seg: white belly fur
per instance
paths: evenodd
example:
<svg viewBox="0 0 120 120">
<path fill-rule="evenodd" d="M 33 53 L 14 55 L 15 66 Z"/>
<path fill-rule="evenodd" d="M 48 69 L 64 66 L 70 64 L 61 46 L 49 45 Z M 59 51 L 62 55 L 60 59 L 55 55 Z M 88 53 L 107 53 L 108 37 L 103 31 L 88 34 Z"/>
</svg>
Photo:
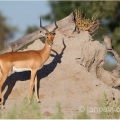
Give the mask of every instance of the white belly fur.
<svg viewBox="0 0 120 120">
<path fill-rule="evenodd" d="M 15 68 L 13 65 L 13 71 L 16 72 L 20 72 L 27 71 L 31 71 L 31 69 L 25 68 Z"/>
</svg>

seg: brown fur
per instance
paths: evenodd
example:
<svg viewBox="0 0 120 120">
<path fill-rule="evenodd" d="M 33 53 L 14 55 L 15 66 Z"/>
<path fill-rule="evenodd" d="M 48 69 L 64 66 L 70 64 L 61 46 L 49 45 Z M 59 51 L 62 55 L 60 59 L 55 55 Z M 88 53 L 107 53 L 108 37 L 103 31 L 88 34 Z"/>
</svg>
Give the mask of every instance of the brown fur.
<svg viewBox="0 0 120 120">
<path fill-rule="evenodd" d="M 31 70 L 30 87 L 28 95 L 28 101 L 30 101 L 30 98 L 32 90 L 34 84 L 35 82 L 35 96 L 38 102 L 39 100 L 37 92 L 37 79 L 36 74 L 37 70 L 39 70 L 44 64 L 48 59 L 51 51 L 50 43 L 51 45 L 53 42 L 53 38 L 54 40 L 55 33 L 47 33 L 46 36 L 47 37 L 44 48 L 42 50 L 38 50 L 38 51 L 33 50 L 22 52 L 11 52 L 5 53 L 0 55 L 0 73 L 1 73 L 0 75 L 2 76 L 0 80 L 0 104 L 2 104 L 2 91 L 1 91 L 3 83 L 4 83 L 6 79 L 9 74 L 9 72 L 14 68 L 12 67 L 19 68 L 27 68 Z"/>
</svg>

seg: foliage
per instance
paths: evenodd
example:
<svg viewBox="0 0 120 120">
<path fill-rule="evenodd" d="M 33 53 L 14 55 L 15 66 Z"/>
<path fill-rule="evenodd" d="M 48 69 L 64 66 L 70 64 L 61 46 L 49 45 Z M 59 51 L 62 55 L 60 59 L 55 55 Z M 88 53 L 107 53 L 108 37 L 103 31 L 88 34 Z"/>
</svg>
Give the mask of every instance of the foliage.
<svg viewBox="0 0 120 120">
<path fill-rule="evenodd" d="M 29 34 L 38 30 L 39 28 L 36 26 L 28 26 L 26 30 L 25 31 L 25 35 Z M 20 50 L 28 49 L 27 48 L 28 46 L 34 43 L 34 41 L 33 41 L 31 42 L 30 42 L 22 47 Z"/>
<path fill-rule="evenodd" d="M 105 60 L 105 62 L 103 66 L 105 70 L 110 71 L 112 72 L 115 68 L 116 70 L 116 64 L 112 64 L 107 60 Z"/>
<path fill-rule="evenodd" d="M 56 106 L 57 110 L 57 113 L 56 114 L 52 116 L 52 119 L 63 119 L 63 117 L 64 113 L 62 111 L 60 102 L 59 104 L 58 102 Z"/>
<path fill-rule="evenodd" d="M 22 50 L 27 49 L 28 46 L 34 43 L 34 41 L 30 42 L 25 45 L 21 48 L 19 49 Z"/>
<path fill-rule="evenodd" d="M 29 34 L 38 30 L 39 28 L 36 26 L 28 26 L 25 32 L 25 35 Z"/>
<path fill-rule="evenodd" d="M 1 116 L 2 120 L 3 118 L 6 119 L 19 119 L 17 118 L 22 119 L 28 119 L 32 118 L 36 119 L 40 119 L 41 117 L 40 109 L 37 102 L 33 100 L 33 96 L 31 102 L 28 106 L 28 102 L 26 98 L 25 97 L 19 106 L 18 107 L 15 103 L 14 106 L 10 109 L 11 110 L 6 113 L 2 115 Z"/>
<path fill-rule="evenodd" d="M 34 41 L 30 42 L 25 45 L 21 48 L 19 49 L 22 50 L 27 49 L 28 46 L 34 43 Z M 46 38 L 44 37 L 42 37 L 41 39 L 40 37 L 40 41 L 45 44 L 45 42 Z"/>
<path fill-rule="evenodd" d="M 12 119 L 16 118 L 17 109 L 16 104 L 12 107 L 12 108 L 7 114 L 5 117 L 5 119 Z"/>
<path fill-rule="evenodd" d="M 86 109 L 82 112 L 81 112 L 74 117 L 74 119 L 90 119 L 91 118 L 89 114 L 88 114 Z"/>
<path fill-rule="evenodd" d="M 39 39 L 43 42 L 41 43 L 45 43 L 46 38 L 44 37 L 43 37 Z"/>
<path fill-rule="evenodd" d="M 98 118 L 101 119 L 116 119 L 120 118 L 120 99 L 118 98 L 117 102 L 116 102 L 114 97 L 110 98 L 108 97 L 106 93 L 104 93 L 103 99 L 99 100 L 98 103 L 98 107 L 101 107 L 103 109 L 100 113 L 99 115 L 98 113 Z"/>
<path fill-rule="evenodd" d="M 34 100 L 32 95 L 31 103 L 29 105 L 27 100 L 25 97 L 18 107 L 15 103 L 14 105 L 9 111 L 3 114 L 2 110 L 0 110 L 0 119 L 32 119 L 30 118 L 35 119 L 39 119 L 44 117 L 41 115 L 40 108 L 37 102 L 35 101 Z M 103 98 L 98 101 L 98 107 L 99 113 L 96 113 L 96 118 L 101 119 L 116 119 L 120 118 L 120 98 L 119 98 L 116 103 L 116 101 L 114 97 L 114 95 L 112 98 L 108 97 L 109 96 L 105 93 L 104 92 Z M 62 104 L 58 103 L 56 105 L 57 110 L 56 113 L 49 116 L 50 117 L 53 119 L 64 119 L 64 114 L 62 110 L 61 105 Z M 87 109 L 89 108 L 85 107 L 83 108 L 85 108 L 83 112 L 80 112 L 73 117 L 75 119 L 91 119 L 90 113 L 89 115 Z M 99 108 L 102 108 L 102 110 L 101 112 Z"/>
<path fill-rule="evenodd" d="M 120 53 L 120 47 L 117 46 L 120 46 L 120 13 L 120 2 L 118 1 L 49 1 L 49 5 L 51 9 L 51 12 L 45 16 L 44 17 L 45 20 L 50 20 L 52 23 L 55 19 L 59 20 L 67 16 L 76 9 L 82 10 L 84 14 L 85 12 L 87 17 L 88 18 L 92 18 L 92 16 L 95 12 L 95 11 L 99 10 L 100 11 L 99 15 L 99 19 L 101 23 L 101 27 L 97 35 L 95 35 L 95 38 L 100 39 L 102 40 L 101 36 L 106 33 L 112 36 L 113 40 L 113 45 L 116 50 Z"/>
<path fill-rule="evenodd" d="M 8 39 L 13 37 L 15 31 L 17 31 L 17 28 L 9 25 L 6 23 L 6 19 L 2 13 L 0 11 L 0 49 L 3 49 L 4 45 L 4 41 Z"/>
<path fill-rule="evenodd" d="M 39 28 L 36 26 L 28 26 L 25 32 L 25 35 L 29 34 L 38 30 Z M 21 48 L 21 50 L 26 49 L 27 49 L 28 46 L 34 43 L 34 42 L 35 41 L 31 42 L 25 45 Z M 42 38 L 39 39 L 44 43 L 45 43 L 45 38 L 44 37 Z"/>
<path fill-rule="evenodd" d="M 99 12 L 100 11 L 97 11 L 93 14 L 92 19 L 88 18 L 87 19 L 85 15 L 82 11 L 76 10 L 75 9 L 73 13 L 75 17 L 75 19 L 74 17 L 75 21 L 76 27 L 81 29 L 82 30 L 87 31 L 91 32 L 90 31 L 94 33 L 94 30 L 97 29 L 98 29 L 99 25 L 99 20 L 97 20 L 97 19 Z"/>
<path fill-rule="evenodd" d="M 104 65 L 103 66 L 105 70 L 110 71 L 114 71 L 112 70 L 116 69 L 117 64 L 117 60 L 112 56 L 114 56 L 113 53 L 109 52 L 107 52 L 107 54 L 106 58 L 104 62 Z M 114 64 L 111 64 L 111 62 L 107 60 L 108 58 L 107 59 L 108 55 L 110 57 L 115 61 Z"/>
</svg>

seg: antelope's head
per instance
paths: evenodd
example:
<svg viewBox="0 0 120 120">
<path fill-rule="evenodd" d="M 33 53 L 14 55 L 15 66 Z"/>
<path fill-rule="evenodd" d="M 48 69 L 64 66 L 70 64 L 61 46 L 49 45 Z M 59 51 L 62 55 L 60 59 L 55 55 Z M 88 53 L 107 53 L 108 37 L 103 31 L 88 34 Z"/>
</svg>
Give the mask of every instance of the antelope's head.
<svg viewBox="0 0 120 120">
<path fill-rule="evenodd" d="M 52 46 L 54 38 L 55 34 L 56 35 L 55 31 L 58 27 L 55 20 L 55 28 L 50 32 L 46 29 L 48 28 L 43 27 L 41 21 L 41 16 L 40 19 L 40 27 L 46 31 L 45 36 L 46 34 L 46 42 L 51 46 Z M 40 32 L 41 32 L 41 31 L 40 30 Z"/>
</svg>

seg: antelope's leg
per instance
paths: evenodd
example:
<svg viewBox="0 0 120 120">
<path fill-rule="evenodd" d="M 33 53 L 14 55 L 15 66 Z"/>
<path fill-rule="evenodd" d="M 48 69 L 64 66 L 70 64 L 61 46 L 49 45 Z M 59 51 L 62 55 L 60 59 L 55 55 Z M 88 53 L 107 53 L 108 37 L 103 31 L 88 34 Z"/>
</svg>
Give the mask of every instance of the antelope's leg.
<svg viewBox="0 0 120 120">
<path fill-rule="evenodd" d="M 37 70 L 32 70 L 31 72 L 30 85 L 29 91 L 28 94 L 28 101 L 30 104 L 30 99 L 32 92 L 34 83 Z"/>
<path fill-rule="evenodd" d="M 35 81 L 35 95 L 37 102 L 40 102 L 38 95 L 38 91 L 37 84 L 38 84 L 37 80 L 37 76 L 36 74 Z"/>
<path fill-rule="evenodd" d="M 3 101 L 2 98 L 2 86 L 8 75 L 8 73 L 4 73 L 2 76 L 2 79 L 0 81 L 0 105 L 1 105 Z"/>
</svg>

